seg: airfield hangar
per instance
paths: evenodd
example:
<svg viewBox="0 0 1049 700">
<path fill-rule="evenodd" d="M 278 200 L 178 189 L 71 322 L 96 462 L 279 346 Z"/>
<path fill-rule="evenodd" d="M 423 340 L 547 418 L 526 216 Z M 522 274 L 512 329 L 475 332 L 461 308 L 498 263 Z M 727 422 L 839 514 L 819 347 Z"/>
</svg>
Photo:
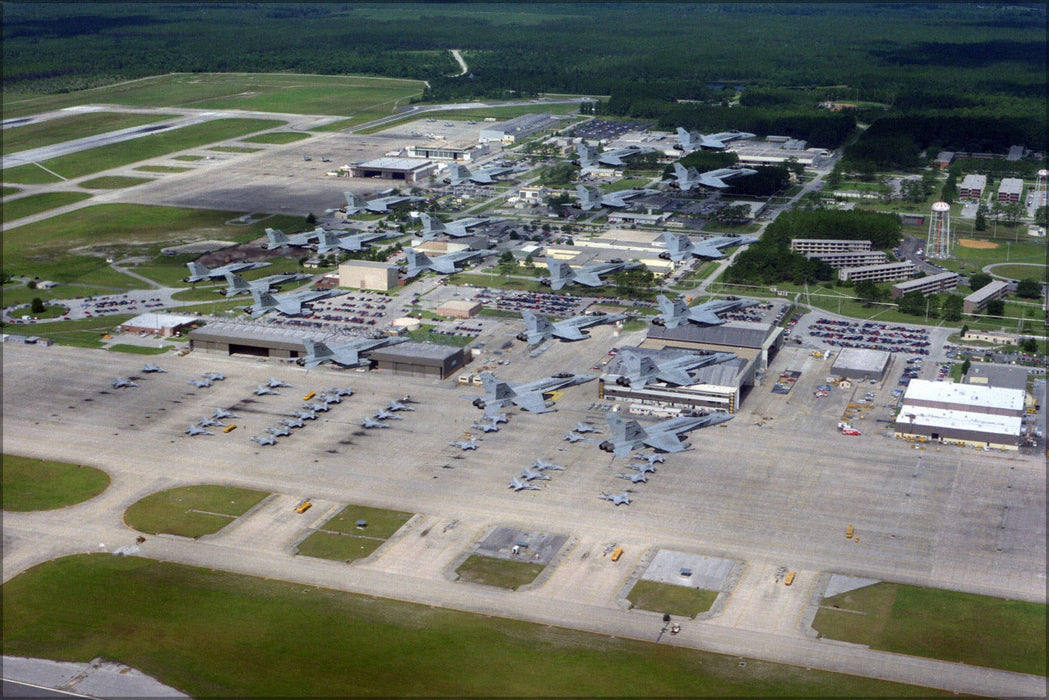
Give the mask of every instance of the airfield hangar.
<svg viewBox="0 0 1049 700">
<path fill-rule="evenodd" d="M 408 183 L 423 181 L 436 172 L 436 165 L 429 160 L 395 157 L 382 157 L 354 165 L 351 169 L 351 177 L 376 178 L 391 180 L 401 180 Z"/>
<path fill-rule="evenodd" d="M 1019 450 L 1025 409 L 1025 390 L 982 385 L 946 383 L 915 379 L 911 381 L 905 394 L 895 425 L 895 437 L 908 440 L 929 441 L 991 449 Z"/>
<path fill-rule="evenodd" d="M 309 337 L 335 346 L 355 338 L 332 338 L 330 334 L 251 323 L 219 321 L 194 330 L 188 334 L 192 350 L 229 356 L 235 355 L 286 360 L 290 361 L 306 355 L 301 338 Z M 462 348 L 428 343 L 407 342 L 368 352 L 372 368 L 404 374 L 442 379 L 449 377 L 465 365 L 466 357 Z"/>
</svg>

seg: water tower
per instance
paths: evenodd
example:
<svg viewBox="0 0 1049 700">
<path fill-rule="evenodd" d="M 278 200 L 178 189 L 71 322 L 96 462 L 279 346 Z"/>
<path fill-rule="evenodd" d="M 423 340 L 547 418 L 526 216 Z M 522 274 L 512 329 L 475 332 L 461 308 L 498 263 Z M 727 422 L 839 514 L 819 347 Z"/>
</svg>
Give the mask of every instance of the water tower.
<svg viewBox="0 0 1049 700">
<path fill-rule="evenodd" d="M 932 204 L 932 211 L 927 242 L 925 250 L 926 257 L 933 259 L 943 259 L 950 256 L 950 205 L 945 202 L 940 201 Z"/>
<path fill-rule="evenodd" d="M 1049 177 L 1049 170 L 1042 169 L 1038 171 L 1037 176 L 1035 191 L 1033 199 L 1034 207 L 1046 206 L 1049 202 L 1047 202 L 1047 193 L 1046 191 L 1047 177 Z"/>
</svg>

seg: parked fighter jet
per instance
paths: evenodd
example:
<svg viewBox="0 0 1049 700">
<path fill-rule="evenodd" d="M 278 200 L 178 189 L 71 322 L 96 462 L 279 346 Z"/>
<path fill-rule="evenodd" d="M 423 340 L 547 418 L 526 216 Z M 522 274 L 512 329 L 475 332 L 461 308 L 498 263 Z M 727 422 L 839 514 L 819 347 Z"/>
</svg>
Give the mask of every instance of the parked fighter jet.
<svg viewBox="0 0 1049 700">
<path fill-rule="evenodd" d="M 485 423 L 479 423 L 474 423 L 470 426 L 475 429 L 480 430 L 486 433 L 491 432 L 498 432 L 499 428 L 497 424 L 493 422 Z"/>
<path fill-rule="evenodd" d="M 577 163 L 586 171 L 591 171 L 600 165 L 616 167 L 622 167 L 629 164 L 624 159 L 653 152 L 653 150 L 634 146 L 598 152 L 596 148 L 581 141 L 577 146 Z"/>
<path fill-rule="evenodd" d="M 330 394 L 341 397 L 346 397 L 351 396 L 355 393 L 349 388 L 343 388 L 333 387 L 325 390 Z"/>
<path fill-rule="evenodd" d="M 305 246 L 310 245 L 323 229 L 319 227 L 311 231 L 288 235 L 277 229 L 268 228 L 264 230 L 268 240 L 267 251 L 289 246 Z"/>
<path fill-rule="evenodd" d="M 634 470 L 642 474 L 653 473 L 657 470 L 652 463 L 646 462 L 642 462 L 638 463 L 634 463 L 627 465 L 627 468 Z"/>
<path fill-rule="evenodd" d="M 221 279 L 228 272 L 236 273 L 248 270 L 259 269 L 270 265 L 272 263 L 266 262 L 252 262 L 234 263 L 211 269 L 197 262 L 190 262 L 186 264 L 191 274 L 184 279 L 185 282 L 196 282 L 211 279 Z"/>
<path fill-rule="evenodd" d="M 336 394 L 321 393 L 318 398 L 326 404 L 341 403 L 342 401 L 342 397 Z"/>
<path fill-rule="evenodd" d="M 369 417 L 365 417 L 361 423 L 362 427 L 367 429 L 382 428 L 389 428 L 389 426 L 381 421 L 377 421 Z"/>
<path fill-rule="evenodd" d="M 301 418 L 284 418 L 280 420 L 279 419 L 278 423 L 288 428 L 300 428 L 304 427 L 305 423 Z"/>
<path fill-rule="evenodd" d="M 623 504 L 628 505 L 631 503 L 631 499 L 627 493 L 624 492 L 616 495 L 612 495 L 605 493 L 600 494 L 600 498 L 610 501 L 617 506 Z"/>
<path fill-rule="evenodd" d="M 626 420 L 615 413 L 608 413 L 607 419 L 612 439 L 601 442 L 599 446 L 601 450 L 613 453 L 617 457 L 627 456 L 630 452 L 643 446 L 648 446 L 664 452 L 679 452 L 685 450 L 690 444 L 681 440 L 679 436 L 696 429 L 710 426 L 730 420 L 733 416 L 725 413 L 712 413 L 695 417 L 687 416 L 672 418 L 643 429 L 636 420 Z"/>
<path fill-rule="evenodd" d="M 576 188 L 580 208 L 584 211 L 589 211 L 600 206 L 611 208 L 624 208 L 630 206 L 627 200 L 635 197 L 654 194 L 658 194 L 659 190 L 649 189 L 636 189 L 622 190 L 606 194 L 595 188 L 591 188 L 578 184 Z"/>
<path fill-rule="evenodd" d="M 568 441 L 573 444 L 580 441 L 585 441 L 588 439 L 583 435 L 581 435 L 571 431 L 565 435 L 564 440 Z"/>
<path fill-rule="evenodd" d="M 493 184 L 502 176 L 525 171 L 527 167 L 514 165 L 508 166 L 492 166 L 481 168 L 475 171 L 469 170 L 466 166 L 453 163 L 449 165 L 449 175 L 443 181 L 454 186 L 468 181 L 479 184 Z"/>
<path fill-rule="evenodd" d="M 648 356 L 642 356 L 630 350 L 623 349 L 619 354 L 619 359 L 622 364 L 622 374 L 616 378 L 616 384 L 637 389 L 657 381 L 679 386 L 686 386 L 695 383 L 689 373 L 704 366 L 726 362 L 737 357 L 732 353 L 710 353 L 704 354 L 692 353 L 668 360 L 657 361 Z"/>
<path fill-rule="evenodd" d="M 212 381 L 206 377 L 202 377 L 204 378 L 191 380 L 188 383 L 193 385 L 198 388 L 206 388 L 212 386 Z"/>
<path fill-rule="evenodd" d="M 112 384 L 114 389 L 119 388 L 123 388 L 138 387 L 137 383 L 127 378 L 121 377 L 117 377 Z"/>
<path fill-rule="evenodd" d="M 221 408 L 217 408 L 212 415 L 213 418 L 217 419 L 238 418 L 239 416 L 226 409 Z"/>
<path fill-rule="evenodd" d="M 325 402 L 319 402 L 305 403 L 302 410 L 307 410 L 317 412 L 326 412 L 330 411 L 330 405 Z"/>
<path fill-rule="evenodd" d="M 215 435 L 211 432 L 206 430 L 205 429 L 194 424 L 189 426 L 185 433 L 191 436 L 204 435 Z"/>
<path fill-rule="evenodd" d="M 310 302 L 342 295 L 349 291 L 335 289 L 314 291 L 306 290 L 276 295 L 254 289 L 251 291 L 253 302 L 250 312 L 252 318 L 258 318 L 267 313 L 275 310 L 282 314 L 293 316 L 301 315 L 304 305 L 308 305 Z"/>
<path fill-rule="evenodd" d="M 534 413 L 544 413 L 552 409 L 553 402 L 547 400 L 547 396 L 554 391 L 590 381 L 596 377 L 566 373 L 536 380 L 522 384 L 514 384 L 496 379 L 492 373 L 487 371 L 480 374 L 485 393 L 484 397 L 473 398 L 473 404 L 485 411 L 485 415 L 490 418 L 500 410 L 513 404 Z"/>
<path fill-rule="evenodd" d="M 206 416 L 198 421 L 198 425 L 201 427 L 225 427 L 225 425 L 218 420 L 213 418 L 209 416 Z"/>
<path fill-rule="evenodd" d="M 552 470 L 563 471 L 564 467 L 560 465 L 550 462 L 542 458 L 537 458 L 533 463 L 532 467 L 540 471 Z"/>
<path fill-rule="evenodd" d="M 517 335 L 518 339 L 534 345 L 552 337 L 568 342 L 583 340 L 589 337 L 589 333 L 582 329 L 602 324 L 612 324 L 626 319 L 627 315 L 619 314 L 587 314 L 579 315 L 559 321 L 551 322 L 545 316 L 536 314 L 530 310 L 526 309 L 521 312 L 526 325 L 526 330 Z"/>
<path fill-rule="evenodd" d="M 379 409 L 373 416 L 378 420 L 385 420 L 390 419 L 403 420 L 403 418 L 395 413 L 384 409 Z"/>
<path fill-rule="evenodd" d="M 628 270 L 641 267 L 642 263 L 617 261 L 604 263 L 595 263 L 578 269 L 574 269 L 564 262 L 547 258 L 545 263 L 550 273 L 549 277 L 542 280 L 544 284 L 548 284 L 552 290 L 559 290 L 569 284 L 581 284 L 592 287 L 599 287 L 605 284 L 600 278 L 600 276 L 623 270 Z"/>
<path fill-rule="evenodd" d="M 144 373 L 167 373 L 167 370 L 162 369 L 158 365 L 151 363 L 146 363 L 141 371 Z"/>
<path fill-rule="evenodd" d="M 390 402 L 386 410 L 393 411 L 414 411 L 414 408 L 401 401 L 394 400 Z"/>
<path fill-rule="evenodd" d="M 707 302 L 690 308 L 682 297 L 678 296 L 672 302 L 663 295 L 657 295 L 657 304 L 661 312 L 651 323 L 673 329 L 685 321 L 705 325 L 718 325 L 725 322 L 716 314 L 757 305 L 759 301 L 734 298 L 729 298 Z"/>
<path fill-rule="evenodd" d="M 366 249 L 368 242 L 389 237 L 389 233 L 385 231 L 378 231 L 339 236 L 333 232 L 318 228 L 318 239 L 315 251 L 319 254 L 326 254 L 333 251 L 340 250 L 356 252 Z"/>
<path fill-rule="evenodd" d="M 316 412 L 310 411 L 293 411 L 290 415 L 301 420 L 316 420 L 318 416 L 317 416 Z"/>
<path fill-rule="evenodd" d="M 254 290 L 269 292 L 272 288 L 288 282 L 310 279 L 310 274 L 288 273 L 277 274 L 250 281 L 246 281 L 239 275 L 235 273 L 228 273 L 224 276 L 228 286 L 222 292 L 226 298 L 242 294 L 249 294 Z"/>
<path fill-rule="evenodd" d="M 439 235 L 446 235 L 452 237 L 463 237 L 476 235 L 469 230 L 475 227 L 499 222 L 504 220 L 500 218 L 493 219 L 469 217 L 445 223 L 436 218 L 425 213 L 420 213 L 419 217 L 423 225 L 421 238 L 427 241 Z"/>
<path fill-rule="evenodd" d="M 515 491 L 526 490 L 540 490 L 540 487 L 521 480 L 516 477 L 513 477 L 507 486 Z"/>
<path fill-rule="evenodd" d="M 519 477 L 528 481 L 539 480 L 550 480 L 551 477 L 529 467 L 525 467 L 522 471 Z"/>
<path fill-rule="evenodd" d="M 224 381 L 226 378 L 223 372 L 208 372 L 204 373 L 203 377 L 211 381 Z"/>
<path fill-rule="evenodd" d="M 459 271 L 455 264 L 484 256 L 489 252 L 485 250 L 462 250 L 449 253 L 433 258 L 412 248 L 403 249 L 409 264 L 405 274 L 409 278 L 414 277 L 423 272 L 430 270 L 442 274 L 452 274 Z"/>
<path fill-rule="evenodd" d="M 475 450 L 478 448 L 478 444 L 475 438 L 472 438 L 468 440 L 456 441 L 450 442 L 449 445 L 457 447 L 464 451 L 471 450 Z"/>
<path fill-rule="evenodd" d="M 673 172 L 667 184 L 683 191 L 688 191 L 695 187 L 700 186 L 717 189 L 725 189 L 731 186 L 726 180 L 757 174 L 756 170 L 745 168 L 721 168 L 701 173 L 693 167 L 686 168 L 679 163 L 674 163 Z"/>
<path fill-rule="evenodd" d="M 365 211 L 373 213 L 389 213 L 391 208 L 403 203 L 414 203 L 425 199 L 420 197 L 397 195 L 382 197 L 366 201 L 362 198 L 350 192 L 343 192 L 346 202 L 345 213 L 351 215 Z"/>
<path fill-rule="evenodd" d="M 594 432 L 600 432 L 600 430 L 592 426 L 585 422 L 578 422 L 574 428 L 575 432 L 582 434 Z"/>
<path fill-rule="evenodd" d="M 632 458 L 645 461 L 650 466 L 659 463 L 665 463 L 665 456 L 661 454 L 636 454 L 632 456 Z M 654 469 L 650 470 L 654 472 Z"/>
<path fill-rule="evenodd" d="M 725 150 L 728 142 L 735 140 L 742 140 L 755 138 L 755 134 L 735 130 L 706 135 L 679 127 L 676 131 L 678 142 L 678 148 L 686 152 L 694 151 L 703 148 L 717 150 Z"/>
<path fill-rule="evenodd" d="M 290 384 L 282 380 L 271 377 L 268 380 L 265 386 L 269 388 L 280 388 L 284 387 L 289 388 L 292 386 Z"/>
<path fill-rule="evenodd" d="M 333 348 L 321 341 L 317 341 L 308 337 L 303 337 L 301 341 L 307 353 L 300 360 L 307 369 L 311 369 L 325 362 L 331 362 L 347 367 L 353 367 L 365 364 L 369 361 L 361 358 L 366 352 L 387 346 L 407 342 L 410 338 L 404 337 L 385 337 L 374 339 L 360 339 L 351 341 Z"/>
<path fill-rule="evenodd" d="M 277 440 L 273 435 L 267 435 L 265 436 L 251 436 L 250 439 L 255 442 L 261 446 L 271 446 L 276 444 Z"/>
<path fill-rule="evenodd" d="M 747 245 L 756 242 L 759 238 L 752 236 L 730 235 L 705 238 L 697 241 L 686 235 L 678 234 L 667 231 L 662 235 L 667 247 L 666 252 L 660 253 L 660 258 L 678 262 L 689 255 L 706 258 L 719 259 L 724 257 L 721 249 L 733 246 Z"/>
<path fill-rule="evenodd" d="M 253 393 L 260 396 L 263 395 L 276 395 L 279 393 L 266 385 L 258 385 L 255 389 Z"/>
<path fill-rule="evenodd" d="M 637 472 L 632 474 L 624 473 L 616 474 L 617 478 L 628 480 L 634 483 L 647 483 L 648 479 L 646 474 L 643 472 Z"/>
<path fill-rule="evenodd" d="M 279 427 L 269 427 L 263 431 L 275 437 L 291 436 L 291 432 L 290 428 L 286 426 L 281 426 Z"/>
</svg>

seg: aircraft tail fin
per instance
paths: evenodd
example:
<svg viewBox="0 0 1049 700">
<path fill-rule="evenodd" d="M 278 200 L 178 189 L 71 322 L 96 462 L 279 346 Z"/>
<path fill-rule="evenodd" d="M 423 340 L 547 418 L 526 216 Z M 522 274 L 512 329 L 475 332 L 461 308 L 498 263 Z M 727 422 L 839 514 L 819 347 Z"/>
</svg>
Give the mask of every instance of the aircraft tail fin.
<svg viewBox="0 0 1049 700">
<path fill-rule="evenodd" d="M 405 248 L 404 250 L 408 264 L 407 276 L 412 277 L 427 269 L 431 268 L 432 264 L 432 260 L 424 253 L 419 252 L 412 248 Z"/>
<path fill-rule="evenodd" d="M 197 262 L 188 262 L 186 264 L 190 272 L 190 276 L 195 278 L 206 279 L 210 273 L 210 269 L 203 265 Z"/>
<path fill-rule="evenodd" d="M 546 264 L 550 274 L 551 288 L 557 290 L 563 287 L 571 278 L 571 269 L 566 263 L 552 259 L 547 259 Z"/>
<path fill-rule="evenodd" d="M 265 232 L 269 242 L 267 249 L 273 249 L 285 246 L 290 244 L 290 239 L 279 229 L 266 228 Z"/>
<path fill-rule="evenodd" d="M 357 195 L 351 192 L 343 192 L 346 203 L 348 209 L 359 209 L 365 207 L 365 201 Z"/>
<path fill-rule="evenodd" d="M 241 276 L 235 273 L 226 273 L 225 276 L 228 288 L 225 292 L 226 297 L 233 296 L 237 294 L 250 291 L 251 287 Z"/>
</svg>

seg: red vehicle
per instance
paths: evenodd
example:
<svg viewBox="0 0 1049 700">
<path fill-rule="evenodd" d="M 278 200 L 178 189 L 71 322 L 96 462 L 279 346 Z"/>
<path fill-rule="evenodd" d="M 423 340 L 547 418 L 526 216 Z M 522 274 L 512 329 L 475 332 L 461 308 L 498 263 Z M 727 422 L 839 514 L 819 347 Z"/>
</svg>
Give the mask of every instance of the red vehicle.
<svg viewBox="0 0 1049 700">
<path fill-rule="evenodd" d="M 859 431 L 854 428 L 845 428 L 841 430 L 843 435 L 857 436 L 861 435 L 860 431 Z"/>
</svg>

